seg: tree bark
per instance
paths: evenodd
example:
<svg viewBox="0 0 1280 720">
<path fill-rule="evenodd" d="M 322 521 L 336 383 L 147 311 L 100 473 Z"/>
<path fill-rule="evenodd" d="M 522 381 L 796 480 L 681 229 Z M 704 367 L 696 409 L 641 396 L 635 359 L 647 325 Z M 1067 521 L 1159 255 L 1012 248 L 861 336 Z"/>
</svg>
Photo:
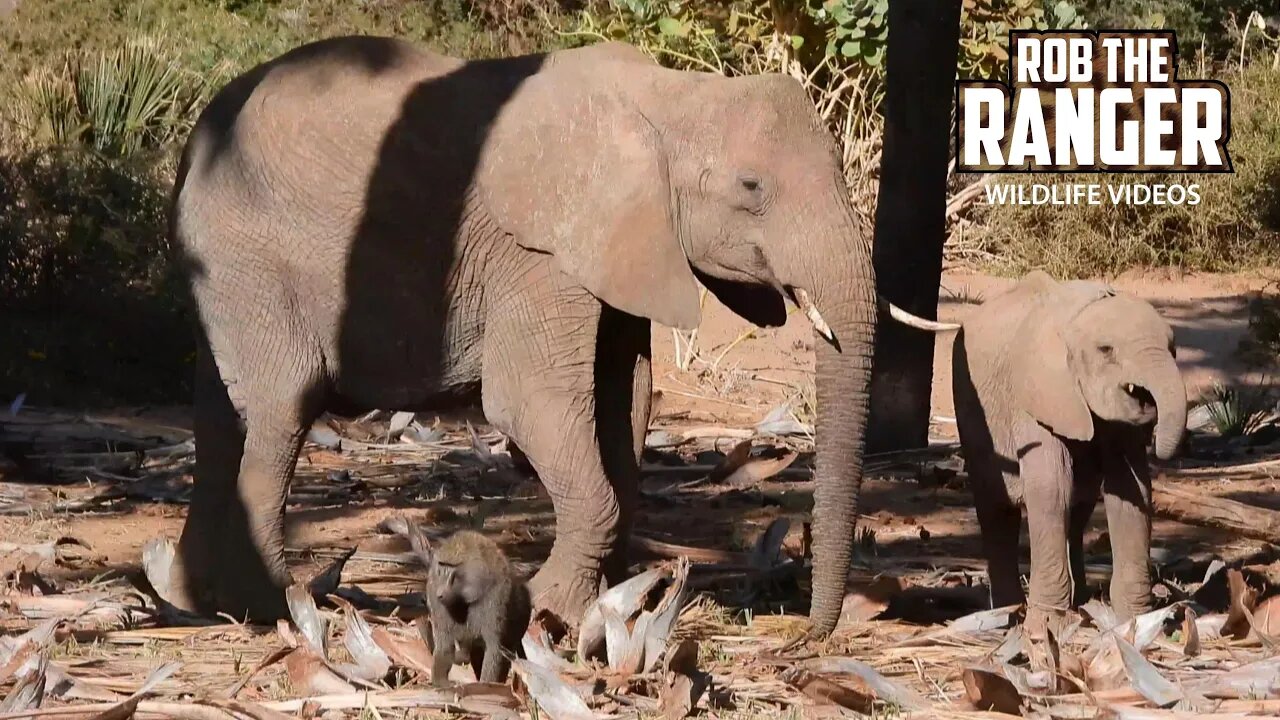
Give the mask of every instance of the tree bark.
<svg viewBox="0 0 1280 720">
<path fill-rule="evenodd" d="M 952 133 L 951 111 L 955 94 L 956 61 L 959 47 L 960 0 L 899 0 L 889 4 L 886 115 L 878 203 L 876 212 L 873 259 L 880 295 L 920 317 L 936 319 L 945 235 L 946 177 Z M 877 333 L 867 453 L 927 446 L 935 337 L 930 333 L 883 320 Z"/>
<path fill-rule="evenodd" d="M 1249 505 L 1231 500 L 1193 491 L 1181 486 L 1164 483 L 1153 485 L 1152 500 L 1155 515 L 1193 525 L 1229 530 L 1245 537 L 1280 544 L 1280 512 Z"/>
</svg>

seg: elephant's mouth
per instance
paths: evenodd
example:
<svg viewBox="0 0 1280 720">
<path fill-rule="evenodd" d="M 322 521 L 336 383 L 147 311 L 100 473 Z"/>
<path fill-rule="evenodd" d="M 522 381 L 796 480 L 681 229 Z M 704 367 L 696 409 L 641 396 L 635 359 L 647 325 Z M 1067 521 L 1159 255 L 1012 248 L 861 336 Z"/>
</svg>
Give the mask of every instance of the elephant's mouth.
<svg viewBox="0 0 1280 720">
<path fill-rule="evenodd" d="M 1123 383 L 1120 388 L 1134 403 L 1143 422 L 1153 422 L 1156 418 L 1156 401 L 1151 392 L 1144 387 L 1130 383 Z"/>
</svg>

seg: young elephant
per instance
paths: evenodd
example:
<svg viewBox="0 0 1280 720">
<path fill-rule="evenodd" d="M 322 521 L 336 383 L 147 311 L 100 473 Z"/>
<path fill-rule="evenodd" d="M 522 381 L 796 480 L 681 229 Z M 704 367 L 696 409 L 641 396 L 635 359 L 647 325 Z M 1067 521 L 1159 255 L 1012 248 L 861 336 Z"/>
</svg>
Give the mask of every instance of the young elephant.
<svg viewBox="0 0 1280 720">
<path fill-rule="evenodd" d="M 1118 293 L 1103 283 L 1084 281 L 1058 282 L 1038 270 L 978 309 L 956 337 L 953 359 L 953 388 L 958 428 L 981 527 L 994 607 L 1023 602 L 1018 566 L 1021 506 L 1027 507 L 1032 563 L 1028 623 L 1042 627 L 1055 612 L 1083 601 L 1086 590 L 1082 538 L 1101 489 L 1104 498 L 1114 563 L 1110 599 L 1123 618 L 1149 610 L 1150 481 L 1145 449 L 1154 431 L 1154 452 L 1161 460 L 1174 456 L 1186 428 L 1186 389 L 1176 364 L 1172 330 L 1149 303 Z"/>
</svg>

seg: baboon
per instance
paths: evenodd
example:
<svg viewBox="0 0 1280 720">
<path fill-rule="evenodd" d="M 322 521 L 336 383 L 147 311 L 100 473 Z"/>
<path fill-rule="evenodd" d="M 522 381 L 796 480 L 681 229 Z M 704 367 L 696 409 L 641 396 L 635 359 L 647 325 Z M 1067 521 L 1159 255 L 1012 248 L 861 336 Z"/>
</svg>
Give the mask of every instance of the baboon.
<svg viewBox="0 0 1280 720">
<path fill-rule="evenodd" d="M 424 592 L 429 611 L 433 649 L 432 683 L 438 687 L 447 686 L 449 672 L 455 661 L 470 662 L 480 682 L 505 682 L 509 666 L 508 653 L 517 653 L 531 614 L 530 596 L 524 581 L 516 573 L 500 547 L 491 539 L 475 531 L 460 530 L 433 548 L 420 529 L 410 526 L 410 538 L 415 552 L 428 568 Z"/>
</svg>

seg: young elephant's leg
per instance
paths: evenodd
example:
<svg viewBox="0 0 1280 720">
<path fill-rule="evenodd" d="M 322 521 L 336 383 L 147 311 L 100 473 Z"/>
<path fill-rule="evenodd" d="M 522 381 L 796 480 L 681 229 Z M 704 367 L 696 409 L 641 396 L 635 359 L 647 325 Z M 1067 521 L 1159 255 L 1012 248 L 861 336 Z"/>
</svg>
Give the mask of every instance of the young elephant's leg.
<svg viewBox="0 0 1280 720">
<path fill-rule="evenodd" d="M 1127 618 L 1151 610 L 1151 580 L 1149 560 L 1151 527 L 1151 484 L 1146 455 L 1146 431 L 1142 427 L 1110 426 L 1102 439 L 1103 491 L 1112 550 L 1113 572 L 1110 587 L 1111 602 L 1121 618 Z"/>
<path fill-rule="evenodd" d="M 1075 457 L 1073 501 L 1070 511 L 1069 540 L 1070 566 L 1073 583 L 1072 606 L 1077 607 L 1087 601 L 1089 595 L 1083 538 L 1097 503 L 1101 480 L 1100 471 L 1091 458 Z"/>
<path fill-rule="evenodd" d="M 608 479 L 597 436 L 595 390 L 595 353 L 601 303 L 541 261 L 527 271 L 520 282 L 494 304 L 489 313 L 484 347 L 483 400 L 486 416 L 498 428 L 512 437 L 526 454 L 551 496 L 556 516 L 556 535 L 548 560 L 529 582 L 534 604 L 575 625 L 599 590 L 603 559 L 615 549 L 622 512 L 614 488 Z M 624 438 L 630 438 L 629 421 Z"/>
<path fill-rule="evenodd" d="M 1028 628 L 1037 635 L 1047 627 L 1055 627 L 1070 606 L 1073 587 L 1069 562 L 1068 541 L 1069 512 L 1071 503 L 1072 479 L 1070 455 L 1064 444 L 1041 427 L 1037 426 L 1027 434 L 1028 440 L 1022 443 L 1023 450 L 1020 465 L 1026 503 L 1031 551 L 1031 573 L 1027 620 Z"/>
<path fill-rule="evenodd" d="M 984 551 L 986 557 L 992 607 L 1002 607 L 1022 604 L 1025 598 L 1022 587 L 1019 569 L 1019 544 L 1021 524 L 1021 509 L 1002 498 L 976 498 L 976 508 L 981 531 Z"/>
<path fill-rule="evenodd" d="M 650 322 L 646 319 L 632 316 L 606 306 L 602 312 L 596 351 L 596 375 L 595 402 L 599 445 L 606 472 L 618 501 L 620 513 L 616 544 L 603 564 L 604 579 L 610 587 L 626 579 L 628 546 L 638 504 L 639 463 L 649 419 L 652 381 L 650 362 Z"/>
</svg>

